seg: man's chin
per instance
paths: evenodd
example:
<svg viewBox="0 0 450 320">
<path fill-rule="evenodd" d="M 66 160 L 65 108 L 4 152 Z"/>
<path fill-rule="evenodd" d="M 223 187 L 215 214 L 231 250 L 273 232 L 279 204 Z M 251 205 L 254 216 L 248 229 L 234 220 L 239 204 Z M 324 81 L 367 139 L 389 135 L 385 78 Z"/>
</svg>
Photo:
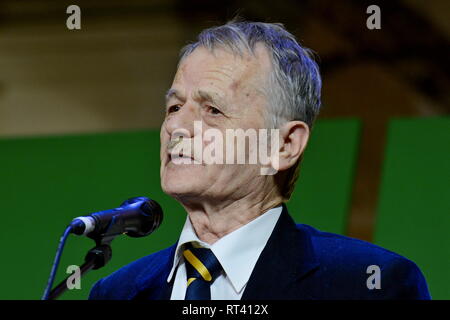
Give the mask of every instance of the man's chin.
<svg viewBox="0 0 450 320">
<path fill-rule="evenodd" d="M 163 192 L 172 197 L 177 198 L 184 197 L 193 196 L 196 194 L 195 189 L 196 189 L 194 185 L 192 184 L 196 181 L 189 180 L 191 181 L 187 180 L 181 178 L 174 181 L 174 179 L 170 181 L 163 181 L 162 184 L 162 188 Z"/>
</svg>

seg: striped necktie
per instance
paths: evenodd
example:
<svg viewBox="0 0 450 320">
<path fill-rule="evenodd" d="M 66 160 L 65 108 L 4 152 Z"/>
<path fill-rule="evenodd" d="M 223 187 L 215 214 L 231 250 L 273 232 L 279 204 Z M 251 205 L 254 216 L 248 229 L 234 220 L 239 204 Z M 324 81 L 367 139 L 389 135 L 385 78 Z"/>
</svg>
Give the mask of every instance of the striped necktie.
<svg viewBox="0 0 450 320">
<path fill-rule="evenodd" d="M 206 248 L 195 248 L 189 244 L 183 253 L 185 259 L 185 263 L 187 275 L 187 288 L 185 298 L 185 300 L 211 300 L 210 286 L 220 274 L 222 270 L 222 267 L 217 259 L 211 250 Z"/>
</svg>

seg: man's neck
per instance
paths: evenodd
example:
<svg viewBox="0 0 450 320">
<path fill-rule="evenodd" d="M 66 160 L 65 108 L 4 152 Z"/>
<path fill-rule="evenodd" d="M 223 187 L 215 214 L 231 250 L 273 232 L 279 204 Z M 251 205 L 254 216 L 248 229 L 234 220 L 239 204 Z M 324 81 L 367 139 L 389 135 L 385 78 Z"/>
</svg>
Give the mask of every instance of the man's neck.
<svg viewBox="0 0 450 320">
<path fill-rule="evenodd" d="M 190 220 L 199 239 L 211 245 L 224 236 L 245 225 L 270 209 L 276 207 L 282 203 L 281 197 L 276 197 L 257 199 L 248 196 L 241 199 L 227 203 L 221 202 L 209 201 L 200 203 L 182 203 L 188 214 Z"/>
</svg>

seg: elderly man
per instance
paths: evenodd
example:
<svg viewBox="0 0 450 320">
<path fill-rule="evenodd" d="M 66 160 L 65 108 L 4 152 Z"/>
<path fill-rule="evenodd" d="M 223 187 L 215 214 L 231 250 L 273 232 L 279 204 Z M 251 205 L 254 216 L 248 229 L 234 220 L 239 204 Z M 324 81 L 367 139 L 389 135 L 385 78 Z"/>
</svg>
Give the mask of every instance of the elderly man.
<svg viewBox="0 0 450 320">
<path fill-rule="evenodd" d="M 173 83 L 166 96 L 166 116 L 161 128 L 161 182 L 163 190 L 182 204 L 188 215 L 178 242 L 171 247 L 135 261 L 96 283 L 91 292 L 90 299 L 381 299 L 429 299 L 429 294 L 424 277 L 414 263 L 394 253 L 366 242 L 320 231 L 306 225 L 296 225 L 289 214 L 285 202 L 289 199 L 298 175 L 299 165 L 320 107 L 321 81 L 318 68 L 309 51 L 298 44 L 293 36 L 279 24 L 231 21 L 225 25 L 205 30 L 198 37 L 198 41 L 184 48 Z M 246 146 L 229 144 L 234 140 L 217 143 L 228 131 L 268 133 L 265 129 L 273 129 L 268 136 L 260 135 Z M 266 162 L 248 163 L 264 141 L 268 144 L 269 155 Z M 214 145 L 213 161 L 206 162 L 199 149 L 205 150 Z M 228 161 L 244 154 L 244 162 L 220 161 L 217 156 L 226 152 Z M 372 278 L 367 272 L 368 268 L 374 272 Z M 207 132 L 215 132 L 207 138 Z"/>
</svg>

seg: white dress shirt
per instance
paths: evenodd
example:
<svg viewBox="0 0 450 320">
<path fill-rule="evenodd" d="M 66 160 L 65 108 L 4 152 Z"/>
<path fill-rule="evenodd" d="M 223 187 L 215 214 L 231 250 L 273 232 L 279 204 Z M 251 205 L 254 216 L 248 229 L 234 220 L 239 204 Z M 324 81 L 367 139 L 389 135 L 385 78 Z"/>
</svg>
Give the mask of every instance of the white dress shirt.
<svg viewBox="0 0 450 320">
<path fill-rule="evenodd" d="M 197 236 L 189 218 L 187 218 L 179 239 L 175 253 L 173 266 L 167 280 L 169 283 L 175 275 L 173 288 L 171 296 L 171 300 L 184 300 L 187 287 L 187 282 L 185 262 L 182 253 L 183 249 L 183 245 L 189 242 L 194 242 L 202 247 L 210 248 L 224 269 L 222 272 L 211 285 L 211 300 L 237 300 L 241 299 L 244 290 L 257 261 L 271 234 L 282 211 L 282 206 L 278 207 L 271 209 L 260 216 L 216 241 L 212 246 L 200 240 Z"/>
</svg>

